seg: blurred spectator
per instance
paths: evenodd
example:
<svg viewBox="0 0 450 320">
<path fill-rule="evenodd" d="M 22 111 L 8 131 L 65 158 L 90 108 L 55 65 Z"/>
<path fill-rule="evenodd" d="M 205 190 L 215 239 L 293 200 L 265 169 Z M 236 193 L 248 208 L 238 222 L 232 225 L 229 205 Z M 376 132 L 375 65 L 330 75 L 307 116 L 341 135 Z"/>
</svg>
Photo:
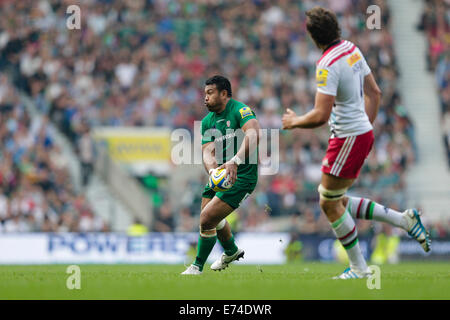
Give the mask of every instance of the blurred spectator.
<svg viewBox="0 0 450 320">
<path fill-rule="evenodd" d="M 78 142 L 78 154 L 80 159 L 81 167 L 81 175 L 83 188 L 87 186 L 90 180 L 91 176 L 93 172 L 94 162 L 94 143 L 93 139 L 90 134 L 90 129 L 87 125 L 83 125 L 82 134 Z"/>
<path fill-rule="evenodd" d="M 299 230 L 301 234 L 311 234 L 318 233 L 318 225 L 316 221 L 316 219 L 312 210 L 308 208 L 303 212 L 301 216 Z"/>
<path fill-rule="evenodd" d="M 172 211 L 171 205 L 167 202 L 166 202 L 159 208 L 159 212 L 157 216 L 156 217 L 153 228 L 153 231 L 158 232 L 170 232 L 174 231 L 175 227 L 175 222 Z"/>
<path fill-rule="evenodd" d="M 377 232 L 372 240 L 372 244 L 373 250 L 370 260 L 373 263 L 381 265 L 381 264 L 388 263 L 394 264 L 399 262 L 399 258 L 398 249 L 400 241 L 400 238 L 398 234 L 391 225 L 385 224 L 380 224 L 380 230 Z"/>
<path fill-rule="evenodd" d="M 177 223 L 175 231 L 182 232 L 193 232 L 198 230 L 198 225 L 195 221 L 189 209 L 185 207 L 181 209 L 180 214 L 178 218 L 178 223 Z"/>
<path fill-rule="evenodd" d="M 128 227 L 127 232 L 128 236 L 142 236 L 147 234 L 148 232 L 148 228 L 144 225 L 141 223 L 140 219 L 136 218 L 133 223 L 133 224 Z"/>
</svg>

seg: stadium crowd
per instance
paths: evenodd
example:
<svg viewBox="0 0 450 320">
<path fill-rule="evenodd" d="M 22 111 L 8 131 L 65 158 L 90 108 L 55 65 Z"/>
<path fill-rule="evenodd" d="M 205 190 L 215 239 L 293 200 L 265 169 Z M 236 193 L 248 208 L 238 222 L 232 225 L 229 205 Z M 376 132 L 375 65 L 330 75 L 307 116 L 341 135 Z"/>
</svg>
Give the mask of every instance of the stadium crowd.
<svg viewBox="0 0 450 320">
<path fill-rule="evenodd" d="M 418 29 L 424 32 L 428 41 L 427 63 L 429 71 L 435 72 L 438 91 L 441 105 L 443 138 L 448 158 L 448 164 L 450 169 L 450 2 L 442 0 L 426 0 L 421 18 L 418 27 Z"/>
<path fill-rule="evenodd" d="M 2 146 L 0 154 L 0 232 L 30 232 L 43 231 L 47 232 L 70 231 L 86 232 L 91 231 L 105 231 L 109 228 L 99 217 L 94 215 L 83 194 L 76 193 L 73 189 L 68 169 L 68 162 L 58 146 L 54 143 L 53 134 L 48 124 L 49 120 L 46 116 L 38 117 L 31 117 L 20 97 L 17 89 L 9 82 L 8 78 L 4 73 L 0 73 L 0 142 Z"/>
<path fill-rule="evenodd" d="M 301 114 L 312 108 L 315 90 L 315 62 L 321 55 L 305 32 L 305 11 L 316 5 L 326 6 L 337 12 L 342 30 L 342 37 L 356 43 L 364 54 L 383 93 L 379 114 L 374 126 L 376 142 L 357 183 L 349 192 L 360 195 L 367 194 L 374 200 L 392 207 L 404 208 L 405 196 L 403 192 L 405 171 L 415 160 L 414 127 L 396 87 L 398 73 L 389 30 L 389 11 L 384 0 L 374 1 L 382 10 L 382 27 L 379 31 L 366 28 L 366 9 L 373 1 L 363 0 L 304 1 L 281 0 L 274 4 L 268 0 L 234 1 L 216 0 L 111 0 L 83 1 L 79 4 L 82 17 L 80 30 L 69 30 L 66 26 L 66 8 L 73 2 L 56 0 L 26 1 L 2 1 L 0 15 L 0 70 L 9 76 L 15 87 L 26 92 L 46 119 L 53 121 L 75 146 L 88 129 L 99 125 L 120 126 L 161 126 L 193 130 L 194 121 L 200 121 L 207 113 L 202 104 L 204 80 L 214 74 L 222 74 L 231 79 L 234 97 L 252 107 L 263 128 L 280 128 L 282 114 L 287 106 Z M 328 141 L 328 127 L 313 130 L 299 130 L 280 133 L 280 172 L 273 176 L 260 176 L 257 189 L 239 210 L 240 230 L 287 230 L 293 226 L 304 232 L 329 232 L 329 227 L 317 204 L 317 183 L 320 176 L 320 166 Z M 158 208 L 154 231 L 196 231 L 201 192 L 205 181 L 205 177 L 190 182 L 195 189 L 191 201 L 177 214 L 167 202 Z M 62 202 L 66 215 L 57 213 L 55 217 L 70 216 L 70 221 L 92 213 L 82 195 L 74 195 L 69 183 L 56 183 L 63 192 L 48 191 L 47 198 Z M 23 180 L 16 181 L 19 190 L 30 188 L 41 195 L 45 195 L 43 189 Z M 68 178 L 65 170 L 61 177 L 43 168 L 43 173 L 58 179 Z M 47 151 L 46 166 L 52 168 L 53 154 Z M 274 217 L 286 217 L 289 223 L 275 223 Z M 27 126 L 31 135 L 46 131 Z M 11 195 L 3 190 L 3 201 L 12 201 Z M 45 147 L 38 145 L 28 146 L 37 151 Z M 98 223 L 97 229 L 108 229 L 104 223 Z M 40 162 L 32 158 L 31 166 Z"/>
</svg>

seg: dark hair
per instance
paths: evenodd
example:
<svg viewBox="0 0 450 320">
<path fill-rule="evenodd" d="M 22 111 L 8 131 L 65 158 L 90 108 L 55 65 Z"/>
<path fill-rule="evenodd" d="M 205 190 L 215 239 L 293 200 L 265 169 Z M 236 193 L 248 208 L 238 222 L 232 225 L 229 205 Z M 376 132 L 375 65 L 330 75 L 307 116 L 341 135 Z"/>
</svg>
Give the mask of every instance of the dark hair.
<svg viewBox="0 0 450 320">
<path fill-rule="evenodd" d="M 218 89 L 219 93 L 225 90 L 227 91 L 227 95 L 228 97 L 232 97 L 232 92 L 231 85 L 230 81 L 226 78 L 222 76 L 218 75 L 216 75 L 206 80 L 205 85 L 211 85 L 215 84 L 217 89 Z"/>
<path fill-rule="evenodd" d="M 308 17 L 306 27 L 308 31 L 313 39 L 318 45 L 325 46 L 340 38 L 341 32 L 336 15 L 332 11 L 317 6 L 306 12 L 306 16 Z"/>
</svg>

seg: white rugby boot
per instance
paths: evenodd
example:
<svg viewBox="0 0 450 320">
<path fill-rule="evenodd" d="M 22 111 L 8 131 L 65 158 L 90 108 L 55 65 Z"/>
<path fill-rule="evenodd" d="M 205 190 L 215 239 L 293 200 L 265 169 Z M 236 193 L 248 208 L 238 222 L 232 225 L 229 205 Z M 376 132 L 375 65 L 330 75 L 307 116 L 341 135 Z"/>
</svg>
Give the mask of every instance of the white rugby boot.
<svg viewBox="0 0 450 320">
<path fill-rule="evenodd" d="M 244 253 L 245 253 L 243 249 L 238 249 L 234 255 L 229 256 L 224 253 L 223 252 L 222 256 L 211 265 L 211 269 L 215 271 L 220 271 L 228 267 L 229 264 L 234 261 L 238 261 L 240 259 L 244 257 Z"/>
<path fill-rule="evenodd" d="M 180 274 L 183 275 L 201 275 L 202 273 L 202 271 L 200 271 L 199 267 L 195 265 L 190 265 L 185 271 Z"/>
<path fill-rule="evenodd" d="M 407 232 L 409 236 L 410 236 L 420 243 L 425 252 L 429 252 L 431 249 L 431 240 L 429 237 L 429 233 L 423 225 L 420 218 L 421 213 L 415 209 L 408 209 L 402 213 L 408 224 Z"/>
<path fill-rule="evenodd" d="M 349 267 L 350 268 L 345 269 L 343 273 L 338 276 L 333 277 L 332 279 L 360 279 L 367 278 L 372 274 L 370 271 L 370 269 L 368 269 L 364 272 L 360 272 L 355 270 L 353 270 Z"/>
</svg>

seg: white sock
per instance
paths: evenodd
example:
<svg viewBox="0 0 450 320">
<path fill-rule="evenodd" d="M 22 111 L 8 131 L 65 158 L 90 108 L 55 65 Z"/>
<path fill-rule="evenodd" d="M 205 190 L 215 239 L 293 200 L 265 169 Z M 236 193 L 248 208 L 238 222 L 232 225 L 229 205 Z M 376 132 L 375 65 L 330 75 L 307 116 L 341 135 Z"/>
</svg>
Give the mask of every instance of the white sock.
<svg viewBox="0 0 450 320">
<path fill-rule="evenodd" d="M 388 208 L 368 199 L 355 197 L 348 197 L 347 209 L 351 214 L 353 218 L 358 219 L 374 220 L 388 223 L 395 226 L 406 230 L 408 226 L 406 221 L 401 213 L 395 210 Z"/>
<path fill-rule="evenodd" d="M 355 223 L 348 211 L 346 210 L 342 216 L 337 220 L 331 224 L 331 225 L 336 236 L 340 241 L 346 250 L 349 258 L 350 264 L 351 269 L 356 271 L 365 272 L 367 269 L 367 265 L 365 260 L 363 256 L 358 242 L 357 231 Z"/>
</svg>

